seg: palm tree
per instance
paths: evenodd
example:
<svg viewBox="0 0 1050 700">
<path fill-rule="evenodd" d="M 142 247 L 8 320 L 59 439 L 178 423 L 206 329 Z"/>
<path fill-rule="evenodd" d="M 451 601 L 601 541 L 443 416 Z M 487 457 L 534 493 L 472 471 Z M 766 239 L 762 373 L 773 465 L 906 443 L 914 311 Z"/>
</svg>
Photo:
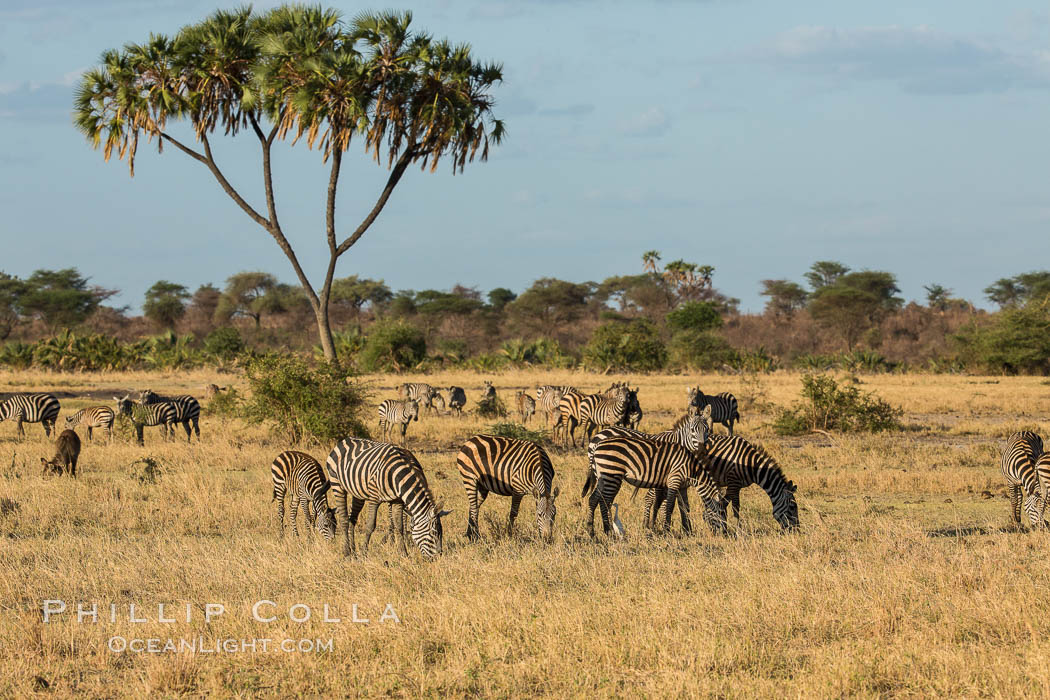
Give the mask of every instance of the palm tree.
<svg viewBox="0 0 1050 700">
<path fill-rule="evenodd" d="M 336 360 L 328 312 L 337 260 L 361 238 L 382 211 L 408 167 L 416 165 L 434 172 L 441 160 L 449 159 L 454 174 L 476 159 L 487 160 L 490 148 L 505 138 L 504 123 L 493 116 L 492 88 L 503 80 L 501 65 L 475 61 L 468 45 L 455 45 L 412 30 L 410 12 L 363 13 L 346 23 L 336 10 L 288 4 L 257 15 L 249 8 L 217 12 L 171 37 L 152 35 L 148 42 L 105 52 L 99 66 L 86 72 L 76 90 L 74 122 L 96 149 L 101 147 L 106 161 L 116 152 L 134 176 L 134 157 L 142 135 L 161 151 L 167 144 L 204 165 L 228 196 L 254 221 L 270 235 L 288 258 L 314 311 L 325 358 Z M 270 153 L 276 139 L 305 142 L 310 149 L 317 148 L 329 170 L 325 201 L 325 234 L 330 258 L 319 289 L 310 282 L 279 221 Z M 342 158 L 356 136 L 367 154 L 390 171 L 374 205 L 349 233 L 337 229 L 335 213 Z M 243 132 L 259 140 L 265 212 L 252 206 L 228 181 L 212 153 L 211 138 L 217 133 L 234 138 Z M 191 124 L 197 145 L 171 134 L 168 124 L 181 121 Z"/>
</svg>

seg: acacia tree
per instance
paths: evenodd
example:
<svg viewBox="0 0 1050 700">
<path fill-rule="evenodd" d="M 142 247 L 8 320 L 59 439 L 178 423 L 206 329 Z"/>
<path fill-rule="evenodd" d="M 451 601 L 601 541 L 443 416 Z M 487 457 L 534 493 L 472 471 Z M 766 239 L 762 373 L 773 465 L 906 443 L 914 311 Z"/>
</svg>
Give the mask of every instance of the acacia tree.
<svg viewBox="0 0 1050 700">
<path fill-rule="evenodd" d="M 99 66 L 86 72 L 76 90 L 74 121 L 96 149 L 101 147 L 107 161 L 114 152 L 128 163 L 131 174 L 140 137 L 156 143 L 158 150 L 169 144 L 203 165 L 232 200 L 275 240 L 292 265 L 315 314 L 324 356 L 335 362 L 328 307 L 337 260 L 355 244 L 374 222 L 408 167 L 414 164 L 434 172 L 442 158 L 450 161 L 454 173 L 476 158 L 487 160 L 490 144 L 499 144 L 505 134 L 503 123 L 493 117 L 490 90 L 503 79 L 501 65 L 475 61 L 468 45 L 456 45 L 410 29 L 410 12 L 363 13 L 345 23 L 336 10 L 287 4 L 257 15 L 249 8 L 216 12 L 201 22 L 184 28 L 172 37 L 153 34 L 147 42 L 104 52 Z M 330 259 L 319 289 L 310 282 L 279 221 L 271 157 L 272 144 L 279 139 L 304 140 L 310 148 L 317 147 L 330 170 L 324 202 L 324 228 Z M 370 157 L 390 171 L 376 202 L 355 229 L 340 232 L 336 224 L 336 203 L 342 158 L 356 136 Z M 210 139 L 218 133 L 232 138 L 244 133 L 259 141 L 265 210 L 253 205 L 227 180 L 214 155 Z M 188 121 L 197 145 L 170 132 L 170 123 Z"/>
<path fill-rule="evenodd" d="M 159 280 L 145 294 L 145 301 L 143 305 L 143 312 L 146 317 L 167 329 L 174 329 L 176 322 L 184 316 L 186 310 L 185 301 L 191 297 L 185 286 L 164 280 Z"/>
</svg>

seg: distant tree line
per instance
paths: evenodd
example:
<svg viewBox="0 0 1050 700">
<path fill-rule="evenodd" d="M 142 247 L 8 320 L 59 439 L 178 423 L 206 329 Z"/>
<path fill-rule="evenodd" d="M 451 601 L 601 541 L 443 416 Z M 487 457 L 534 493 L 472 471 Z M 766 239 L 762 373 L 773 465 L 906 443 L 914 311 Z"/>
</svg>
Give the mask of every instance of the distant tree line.
<svg viewBox="0 0 1050 700">
<path fill-rule="evenodd" d="M 1036 271 L 998 280 L 984 292 L 1001 310 L 983 312 L 938 283 L 927 284 L 925 300 L 905 303 L 892 272 L 853 269 L 837 261 L 816 261 L 798 280 L 762 279 L 760 292 L 767 300 L 763 314 L 739 314 L 737 301 L 716 289 L 715 268 L 679 259 L 664 263 L 658 250 L 643 253 L 639 272 L 584 283 L 543 277 L 519 294 L 502 287 L 486 291 L 461 285 L 445 290 L 393 290 L 382 280 L 351 276 L 332 280 L 331 311 L 335 352 L 361 370 L 401 370 L 451 364 L 493 370 L 506 365 L 584 366 L 599 371 L 677 369 L 685 370 L 849 367 L 876 371 L 898 369 L 1050 373 L 1050 271 Z M 220 286 L 205 284 L 193 291 L 177 282 L 159 280 L 145 292 L 141 317 L 130 316 L 127 309 L 104 305 L 118 291 L 96 286 L 74 269 L 37 271 L 25 279 L 0 272 L 0 339 L 23 342 L 43 339 L 65 330 L 133 343 L 164 333 L 168 339 L 151 349 L 186 348 L 185 358 L 227 360 L 246 350 L 280 349 L 323 356 L 312 330 L 314 310 L 301 287 L 282 283 L 269 273 L 249 271 L 233 274 Z M 20 347 L 15 357 L 55 354 L 50 345 L 46 352 Z"/>
</svg>

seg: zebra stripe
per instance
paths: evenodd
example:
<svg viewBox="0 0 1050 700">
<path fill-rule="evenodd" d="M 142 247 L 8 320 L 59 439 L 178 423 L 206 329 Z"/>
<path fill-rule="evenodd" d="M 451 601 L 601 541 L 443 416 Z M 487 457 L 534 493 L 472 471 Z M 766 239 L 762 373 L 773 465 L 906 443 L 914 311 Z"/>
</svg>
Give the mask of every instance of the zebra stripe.
<svg viewBox="0 0 1050 700">
<path fill-rule="evenodd" d="M 290 489 L 291 495 L 290 516 L 293 533 L 298 539 L 297 513 L 301 509 L 308 522 L 327 540 L 333 539 L 335 534 L 335 510 L 328 507 L 327 494 L 330 484 L 319 462 L 306 453 L 288 450 L 281 453 L 276 457 L 271 466 L 273 493 L 272 502 L 274 503 L 279 535 L 283 538 L 284 530 L 284 504 L 286 492 Z"/>
<path fill-rule="evenodd" d="M 524 391 L 520 391 L 517 395 L 516 400 L 518 413 L 523 425 L 527 425 L 529 420 L 536 413 L 536 401 Z"/>
<path fill-rule="evenodd" d="M 436 393 L 436 389 L 428 383 L 404 383 L 398 386 L 398 394 L 399 398 L 404 399 L 415 400 L 424 414 L 429 410 L 433 410 L 432 399 Z"/>
<path fill-rule="evenodd" d="M 462 410 L 466 402 L 466 396 L 463 387 L 453 386 L 448 387 L 449 397 L 448 403 L 449 408 L 457 414 L 462 414 Z"/>
<path fill-rule="evenodd" d="M 382 402 L 378 408 L 379 422 L 379 429 L 385 441 L 388 437 L 390 432 L 394 425 L 401 424 L 401 445 L 405 444 L 408 425 L 412 420 L 418 421 L 419 413 L 419 404 L 414 399 L 387 399 Z"/>
<path fill-rule="evenodd" d="M 1034 464 L 1034 469 L 1041 488 L 1042 494 L 1038 501 L 1038 515 L 1036 521 L 1042 528 L 1047 526 L 1043 518 L 1045 511 L 1048 499 L 1050 499 L 1050 452 L 1044 451 L 1039 455 Z M 1026 509 L 1030 508 L 1026 503 Z M 1033 517 L 1029 515 L 1030 519 Z"/>
<path fill-rule="evenodd" d="M 187 434 L 187 441 L 191 441 L 191 425 L 199 443 L 200 438 L 199 419 L 201 411 L 201 407 L 197 399 L 191 395 L 165 396 L 157 394 L 149 389 L 140 392 L 140 402 L 144 405 L 148 405 L 160 403 L 170 403 L 175 407 L 176 417 L 176 422 L 182 424 Z"/>
<path fill-rule="evenodd" d="M 394 510 L 397 531 L 402 535 L 400 541 L 402 553 L 407 554 L 404 537 L 403 516 L 406 511 L 411 518 L 411 536 L 424 558 L 431 558 L 441 553 L 443 540 L 441 518 L 449 513 L 436 506 L 421 466 L 411 452 L 389 444 L 360 439 L 348 438 L 337 444 L 327 458 L 325 468 L 335 499 L 337 526 L 344 534 L 344 556 L 355 553 L 354 536 L 358 517 L 365 502 L 370 502 L 362 552 L 366 552 L 374 528 L 379 503 L 390 502 Z M 346 502 L 348 494 L 351 498 L 349 513 Z"/>
<path fill-rule="evenodd" d="M 18 394 L 11 396 L 0 404 L 0 422 L 11 419 L 15 421 L 18 437 L 25 437 L 23 423 L 41 423 L 47 437 L 51 436 L 51 431 L 55 426 L 60 409 L 60 403 L 54 395 L 46 393 L 35 393 L 31 394 Z"/>
<path fill-rule="evenodd" d="M 726 487 L 726 499 L 732 504 L 734 513 L 739 522 L 739 491 L 752 484 L 756 484 L 765 491 L 771 501 L 774 517 L 784 530 L 796 530 L 799 525 L 798 507 L 795 498 L 796 485 L 786 478 L 777 462 L 761 448 L 738 436 L 711 435 L 707 447 L 707 455 L 713 477 L 720 486 Z"/>
<path fill-rule="evenodd" d="M 620 423 L 621 426 L 636 430 L 642 419 L 643 413 L 638 398 L 638 394 L 639 388 L 631 389 L 625 386 L 627 393 L 627 404 L 623 418 Z"/>
<path fill-rule="evenodd" d="M 622 435 L 605 438 L 596 446 L 594 457 L 597 482 L 588 502 L 588 527 L 590 534 L 594 536 L 593 524 L 595 507 L 600 506 L 605 534 L 610 532 L 609 510 L 624 481 L 637 487 L 650 489 L 661 487 L 674 496 L 666 499 L 660 511 L 664 527 L 668 527 L 676 499 L 686 509 L 682 495 L 690 483 L 694 484 L 705 506 L 705 519 L 714 532 L 725 531 L 726 502 L 704 464 L 703 452 L 695 453 L 675 443 L 659 442 L 649 438 L 631 435 Z"/>
<path fill-rule="evenodd" d="M 584 427 L 588 441 L 595 431 L 601 427 L 618 425 L 625 420 L 628 402 L 628 389 L 623 386 L 616 386 L 604 394 L 597 394 L 585 396 L 581 401 L 579 407 L 579 418 Z"/>
<path fill-rule="evenodd" d="M 559 415 L 553 430 L 555 440 L 560 428 L 563 435 L 563 443 L 567 446 L 571 437 L 573 447 L 576 447 L 575 438 L 575 430 L 581 421 L 580 412 L 580 405 L 586 395 L 573 390 L 564 392 L 558 406 Z"/>
<path fill-rule="evenodd" d="M 689 388 L 689 405 L 699 410 L 707 406 L 712 406 L 712 422 L 724 425 L 727 429 L 730 436 L 734 435 L 734 424 L 740 417 L 737 400 L 732 394 L 725 392 L 715 395 L 705 395 L 699 387 Z"/>
<path fill-rule="evenodd" d="M 129 417 L 135 429 L 138 445 L 144 445 L 144 427 L 163 426 L 165 439 L 173 439 L 175 426 L 178 422 L 176 408 L 174 404 L 166 402 L 150 404 L 141 404 L 126 396 L 122 398 L 115 397 L 117 414 Z"/>
<path fill-rule="evenodd" d="M 1042 453 L 1043 445 L 1041 438 L 1035 433 L 1030 431 L 1021 431 L 1012 434 L 1001 456 L 1001 470 L 1007 482 L 1011 505 L 1012 520 L 1017 526 L 1021 524 L 1022 499 L 1024 503 L 1024 509 L 1032 526 L 1036 526 L 1042 522 L 1040 515 L 1046 504 L 1039 504 L 1040 479 L 1035 466 Z"/>
<path fill-rule="evenodd" d="M 115 413 L 113 409 L 107 406 L 96 406 L 82 409 L 65 418 L 65 429 L 73 429 L 77 427 L 84 427 L 89 440 L 92 440 L 92 428 L 101 428 L 105 430 L 107 440 L 112 440 L 112 428 L 115 418 Z"/>
<path fill-rule="evenodd" d="M 482 435 L 473 437 L 464 444 L 457 457 L 457 463 L 469 503 L 467 537 L 473 541 L 479 538 L 479 509 L 489 493 L 512 498 L 507 533 L 511 533 L 523 497 L 530 494 L 535 497 L 537 526 L 541 537 L 549 541 L 553 538 L 553 524 L 556 513 L 555 500 L 559 493 L 559 489 L 552 490 L 554 471 L 550 458 L 542 447 L 528 440 Z"/>
</svg>

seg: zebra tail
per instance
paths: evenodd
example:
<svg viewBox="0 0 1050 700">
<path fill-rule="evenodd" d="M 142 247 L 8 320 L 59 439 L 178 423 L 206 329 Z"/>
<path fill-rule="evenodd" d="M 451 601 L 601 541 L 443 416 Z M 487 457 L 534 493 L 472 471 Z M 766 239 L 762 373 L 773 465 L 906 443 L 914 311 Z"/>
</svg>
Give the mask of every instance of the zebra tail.
<svg viewBox="0 0 1050 700">
<path fill-rule="evenodd" d="M 630 498 L 630 500 L 632 503 L 640 490 L 640 486 L 635 486 L 634 490 Z"/>
<path fill-rule="evenodd" d="M 586 497 L 590 491 L 594 489 L 596 485 L 596 478 L 592 470 L 588 470 L 588 474 L 581 493 L 581 499 Z"/>
</svg>

